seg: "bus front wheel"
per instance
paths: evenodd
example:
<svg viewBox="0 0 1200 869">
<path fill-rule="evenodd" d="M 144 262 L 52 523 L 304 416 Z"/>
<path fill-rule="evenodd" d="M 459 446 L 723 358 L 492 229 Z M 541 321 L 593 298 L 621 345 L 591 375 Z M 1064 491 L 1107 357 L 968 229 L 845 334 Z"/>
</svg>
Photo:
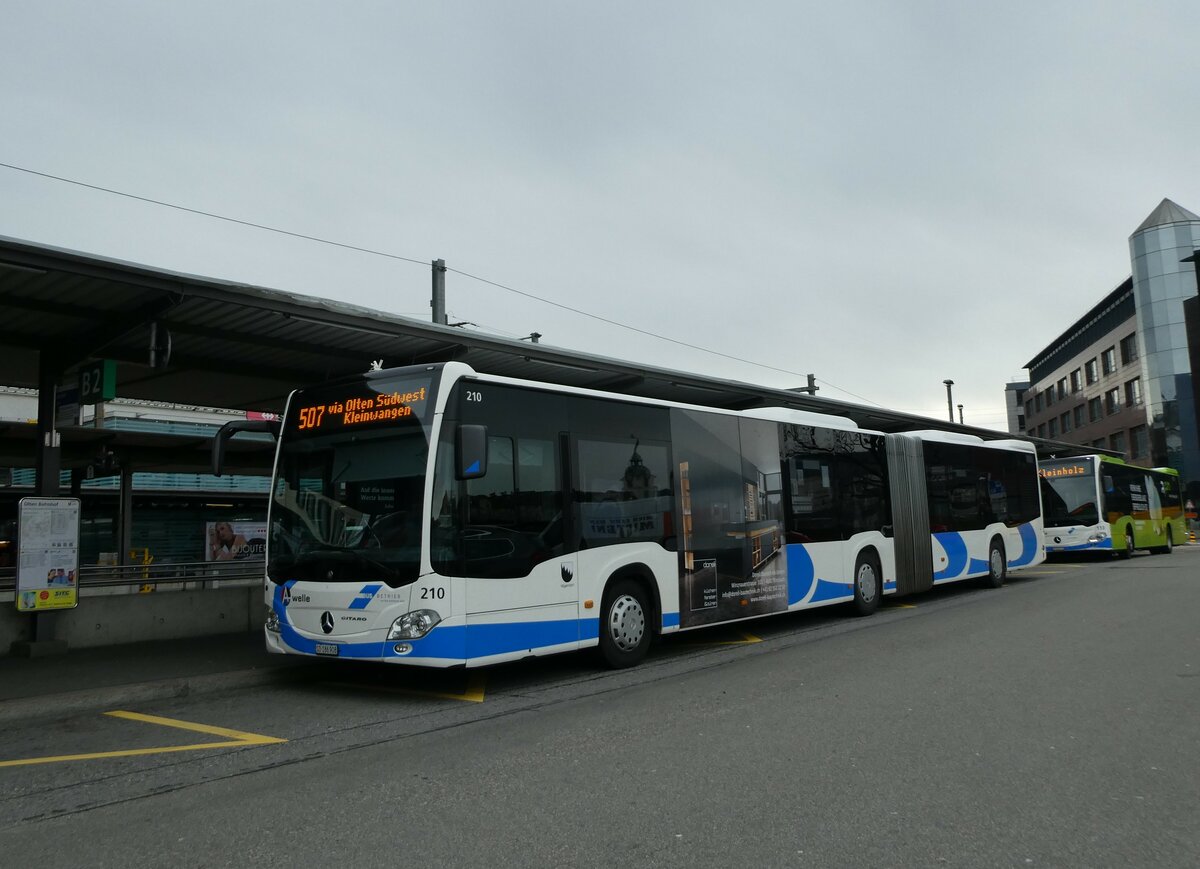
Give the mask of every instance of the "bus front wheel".
<svg viewBox="0 0 1200 869">
<path fill-rule="evenodd" d="M 1124 550 L 1118 553 L 1119 557 L 1123 559 L 1128 559 L 1132 557 L 1134 550 L 1134 534 L 1131 527 L 1127 527 L 1125 531 L 1125 546 Z"/>
<path fill-rule="evenodd" d="M 652 634 L 649 616 L 651 611 L 645 591 L 640 584 L 630 579 L 624 579 L 616 582 L 607 590 L 603 600 L 599 632 L 599 649 L 604 660 L 611 668 L 625 668 L 640 662 L 648 651 Z"/>
<path fill-rule="evenodd" d="M 988 572 L 981 579 L 981 584 L 986 588 L 999 588 L 1004 584 L 1007 574 L 1007 565 L 1006 554 L 1003 542 L 998 538 L 994 538 L 989 545 L 988 558 Z"/>
</svg>

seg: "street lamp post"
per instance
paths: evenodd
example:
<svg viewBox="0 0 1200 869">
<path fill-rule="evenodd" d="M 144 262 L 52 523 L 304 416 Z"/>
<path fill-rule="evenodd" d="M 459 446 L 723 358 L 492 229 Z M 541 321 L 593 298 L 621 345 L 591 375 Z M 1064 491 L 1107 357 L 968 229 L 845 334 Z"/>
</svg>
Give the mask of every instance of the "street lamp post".
<svg viewBox="0 0 1200 869">
<path fill-rule="evenodd" d="M 954 385 L 954 381 L 950 379 L 947 379 L 942 382 L 945 384 L 947 392 L 948 410 L 948 417 L 950 422 L 954 423 L 954 405 L 952 395 L 952 386 Z"/>
<path fill-rule="evenodd" d="M 959 422 L 961 426 L 963 423 L 963 404 L 959 403 L 957 406 L 959 417 Z"/>
</svg>

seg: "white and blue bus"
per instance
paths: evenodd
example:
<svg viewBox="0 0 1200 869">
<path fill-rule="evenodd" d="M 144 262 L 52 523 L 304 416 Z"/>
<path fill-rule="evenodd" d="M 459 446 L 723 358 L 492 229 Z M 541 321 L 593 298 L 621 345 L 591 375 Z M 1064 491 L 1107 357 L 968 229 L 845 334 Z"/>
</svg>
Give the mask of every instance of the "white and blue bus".
<svg viewBox="0 0 1200 869">
<path fill-rule="evenodd" d="M 381 371 L 292 393 L 281 422 L 269 513 L 266 644 L 271 652 L 441 667 L 482 665 L 597 646 L 609 666 L 629 666 L 642 659 L 655 635 L 843 602 L 863 616 L 875 611 L 883 595 L 911 593 L 970 578 L 999 587 L 1010 570 L 1042 562 L 1044 553 L 1036 458 L 1032 444 L 932 431 L 889 435 L 860 429 L 849 419 L 784 409 L 725 411 L 479 374 L 461 362 Z M 216 463 L 232 429 L 217 437 Z"/>
</svg>

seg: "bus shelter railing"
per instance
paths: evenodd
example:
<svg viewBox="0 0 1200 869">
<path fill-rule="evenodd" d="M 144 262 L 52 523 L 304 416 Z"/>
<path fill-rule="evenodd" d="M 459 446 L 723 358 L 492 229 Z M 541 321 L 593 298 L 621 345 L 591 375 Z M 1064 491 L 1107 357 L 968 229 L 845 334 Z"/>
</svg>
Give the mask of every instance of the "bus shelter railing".
<svg viewBox="0 0 1200 869">
<path fill-rule="evenodd" d="M 265 561 L 261 558 L 219 562 L 159 563 L 114 566 L 101 565 L 85 566 L 79 569 L 78 585 L 80 589 L 121 587 L 125 586 L 144 587 L 147 591 L 158 585 L 176 586 L 191 583 L 231 583 L 248 584 L 260 581 L 265 577 Z M 15 568 L 0 568 L 0 592 L 13 592 L 15 588 Z"/>
</svg>

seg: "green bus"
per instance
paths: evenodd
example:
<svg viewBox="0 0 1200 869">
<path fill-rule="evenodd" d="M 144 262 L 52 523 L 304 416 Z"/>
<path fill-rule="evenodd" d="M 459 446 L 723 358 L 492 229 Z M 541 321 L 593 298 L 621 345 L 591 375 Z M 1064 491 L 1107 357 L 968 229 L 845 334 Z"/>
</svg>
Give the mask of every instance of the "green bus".
<svg viewBox="0 0 1200 869">
<path fill-rule="evenodd" d="M 1170 554 L 1174 545 L 1186 542 L 1187 534 L 1179 473 L 1171 468 L 1142 468 L 1112 457 L 1099 454 L 1039 461 L 1039 473 L 1042 491 L 1046 553 L 1101 551 L 1128 558 L 1138 549 Z"/>
</svg>

